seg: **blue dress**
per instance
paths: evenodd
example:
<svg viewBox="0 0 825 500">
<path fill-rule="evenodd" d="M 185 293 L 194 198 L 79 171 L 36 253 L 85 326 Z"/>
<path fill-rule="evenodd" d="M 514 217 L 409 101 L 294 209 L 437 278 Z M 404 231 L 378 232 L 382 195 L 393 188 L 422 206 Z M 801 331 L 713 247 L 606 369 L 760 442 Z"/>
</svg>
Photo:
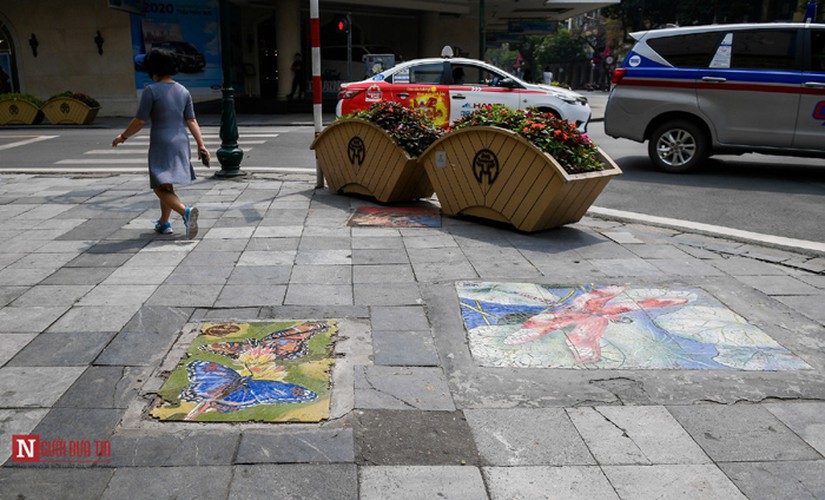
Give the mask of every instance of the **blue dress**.
<svg viewBox="0 0 825 500">
<path fill-rule="evenodd" d="M 191 95 L 184 86 L 176 82 L 159 82 L 147 86 L 143 92 L 136 115 L 138 119 L 151 122 L 150 143 L 148 157 L 150 180 L 150 186 L 154 188 L 164 184 L 183 185 L 190 184 L 196 178 L 190 157 L 190 144 L 186 121 L 195 118 Z"/>
</svg>

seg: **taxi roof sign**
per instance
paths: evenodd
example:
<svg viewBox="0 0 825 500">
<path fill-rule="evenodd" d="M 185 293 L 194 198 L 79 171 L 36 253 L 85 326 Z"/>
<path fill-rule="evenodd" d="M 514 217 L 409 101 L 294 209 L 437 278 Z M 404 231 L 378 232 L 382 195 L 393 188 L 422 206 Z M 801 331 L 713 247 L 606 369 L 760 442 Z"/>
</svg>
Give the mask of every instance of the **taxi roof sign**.
<svg viewBox="0 0 825 500">
<path fill-rule="evenodd" d="M 441 57 L 446 58 L 451 58 L 455 55 L 454 54 L 452 47 L 448 45 L 445 45 L 442 50 L 441 53 Z"/>
</svg>

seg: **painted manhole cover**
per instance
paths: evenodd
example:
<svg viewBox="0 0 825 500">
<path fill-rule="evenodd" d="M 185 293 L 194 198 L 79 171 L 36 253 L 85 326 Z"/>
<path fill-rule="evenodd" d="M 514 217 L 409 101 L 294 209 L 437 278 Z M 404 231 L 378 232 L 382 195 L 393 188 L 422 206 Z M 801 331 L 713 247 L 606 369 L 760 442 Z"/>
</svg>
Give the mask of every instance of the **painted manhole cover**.
<svg viewBox="0 0 825 500">
<path fill-rule="evenodd" d="M 698 289 L 674 289 L 619 286 L 582 286 L 574 288 L 551 288 L 536 284 L 479 282 L 457 282 L 456 287 L 473 357 L 481 366 L 594 369 L 725 369 L 767 371 L 811 369 L 805 362 L 707 293 Z"/>
<path fill-rule="evenodd" d="M 330 390 L 330 371 L 333 364 L 333 337 L 338 330 L 334 321 L 306 321 L 302 322 L 262 322 L 207 324 L 186 351 L 186 356 L 171 374 L 158 392 L 163 402 L 151 411 L 151 416 L 168 421 L 202 421 L 228 422 L 249 421 L 280 422 L 316 422 L 329 418 Z"/>
<path fill-rule="evenodd" d="M 368 226 L 391 227 L 441 227 L 441 222 L 440 211 L 436 208 L 394 208 L 372 207 L 359 207 L 351 217 L 348 223 L 349 226 Z"/>
</svg>

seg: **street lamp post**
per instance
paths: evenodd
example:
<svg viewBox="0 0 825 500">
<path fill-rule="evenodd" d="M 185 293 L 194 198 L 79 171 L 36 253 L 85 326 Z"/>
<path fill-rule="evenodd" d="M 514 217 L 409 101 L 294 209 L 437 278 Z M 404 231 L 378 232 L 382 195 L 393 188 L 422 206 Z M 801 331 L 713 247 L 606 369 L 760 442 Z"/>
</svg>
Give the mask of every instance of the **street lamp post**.
<svg viewBox="0 0 825 500">
<path fill-rule="evenodd" d="M 229 0 L 221 0 L 220 5 L 222 61 L 223 71 L 222 108 L 220 131 L 221 145 L 217 152 L 217 157 L 222 169 L 215 173 L 216 178 L 231 178 L 246 175 L 240 169 L 240 164 L 243 158 L 243 151 L 239 146 L 237 141 L 239 137 L 234 102 L 234 93 L 231 80 L 231 46 Z"/>
</svg>

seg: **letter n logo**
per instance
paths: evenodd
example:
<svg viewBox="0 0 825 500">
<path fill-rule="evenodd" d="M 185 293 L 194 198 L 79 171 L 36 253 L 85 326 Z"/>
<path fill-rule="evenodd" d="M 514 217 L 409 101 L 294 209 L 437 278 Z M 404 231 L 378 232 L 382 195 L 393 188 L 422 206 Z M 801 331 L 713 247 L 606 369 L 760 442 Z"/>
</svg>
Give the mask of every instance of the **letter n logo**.
<svg viewBox="0 0 825 500">
<path fill-rule="evenodd" d="M 12 435 L 12 462 L 40 462 L 40 442 L 39 435 Z"/>
</svg>

